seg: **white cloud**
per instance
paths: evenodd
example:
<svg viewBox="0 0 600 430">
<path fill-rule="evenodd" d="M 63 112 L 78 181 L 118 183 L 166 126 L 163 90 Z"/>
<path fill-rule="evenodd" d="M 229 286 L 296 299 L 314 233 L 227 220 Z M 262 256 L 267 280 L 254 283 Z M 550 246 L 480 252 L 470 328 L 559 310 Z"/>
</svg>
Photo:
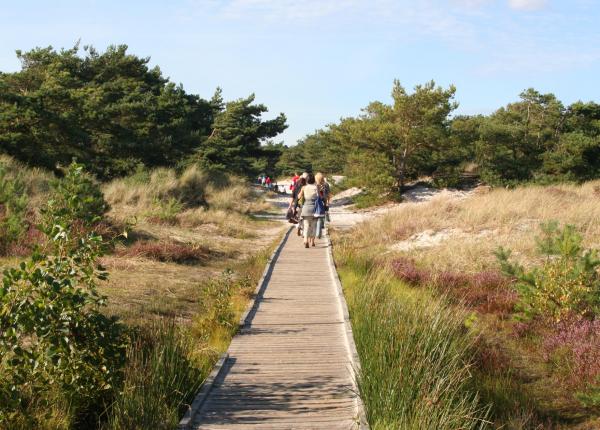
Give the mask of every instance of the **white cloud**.
<svg viewBox="0 0 600 430">
<path fill-rule="evenodd" d="M 301 2 L 293 0 L 231 0 L 223 10 L 225 16 L 238 18 L 253 14 L 258 14 L 267 19 L 278 20 L 309 20 L 339 13 L 355 8 L 359 1 L 355 0 L 338 1 L 334 0 L 306 0 Z"/>
<path fill-rule="evenodd" d="M 600 62 L 600 51 L 596 50 L 581 52 L 570 50 L 566 47 L 560 47 L 559 49 L 547 50 L 540 49 L 534 50 L 530 48 L 522 51 L 499 53 L 493 60 L 477 69 L 478 74 L 491 76 L 498 75 L 503 75 L 512 73 L 534 75 L 553 73 L 558 73 L 567 71 L 593 67 Z"/>
<path fill-rule="evenodd" d="M 478 9 L 491 3 L 494 0 L 451 0 L 451 3 L 455 4 L 461 7 L 468 9 Z"/>
<path fill-rule="evenodd" d="M 471 47 L 476 43 L 475 31 L 470 21 L 475 14 L 480 15 L 485 5 L 498 0 L 423 0 L 416 2 L 409 0 L 237 0 L 227 0 L 218 8 L 217 15 L 223 18 L 276 25 L 287 25 L 291 26 L 317 23 L 328 28 L 337 25 L 339 30 L 370 27 L 373 23 L 393 39 L 416 40 L 425 36 L 435 36 L 452 46 Z"/>
<path fill-rule="evenodd" d="M 547 0 L 508 0 L 508 3 L 511 8 L 517 10 L 538 10 L 542 9 L 546 6 Z"/>
</svg>

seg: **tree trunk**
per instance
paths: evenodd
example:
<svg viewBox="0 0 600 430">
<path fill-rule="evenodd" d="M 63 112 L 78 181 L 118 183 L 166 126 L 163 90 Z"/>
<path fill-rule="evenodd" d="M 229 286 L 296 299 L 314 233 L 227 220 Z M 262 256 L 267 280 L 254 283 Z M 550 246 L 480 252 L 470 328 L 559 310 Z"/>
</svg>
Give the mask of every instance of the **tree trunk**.
<svg viewBox="0 0 600 430">
<path fill-rule="evenodd" d="M 404 187 L 405 180 L 406 160 L 408 154 L 408 150 L 409 149 L 405 148 L 402 153 L 400 157 L 399 163 L 396 170 L 396 182 L 398 193 L 401 194 Z"/>
</svg>

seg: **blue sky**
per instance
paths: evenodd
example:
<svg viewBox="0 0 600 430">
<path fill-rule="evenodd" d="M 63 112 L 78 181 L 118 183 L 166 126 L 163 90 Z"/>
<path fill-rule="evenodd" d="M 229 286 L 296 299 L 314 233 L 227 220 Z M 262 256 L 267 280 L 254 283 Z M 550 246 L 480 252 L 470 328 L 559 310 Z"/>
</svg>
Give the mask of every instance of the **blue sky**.
<svg viewBox="0 0 600 430">
<path fill-rule="evenodd" d="M 71 47 L 78 39 L 101 50 L 110 44 L 128 44 L 132 53 L 151 57 L 151 63 L 160 65 L 163 73 L 190 91 L 209 99 L 216 86 L 221 86 L 227 99 L 242 97 L 254 91 L 258 100 L 270 108 L 269 117 L 284 111 L 290 126 L 282 137 L 286 144 L 293 144 L 299 138 L 344 116 L 355 115 L 372 100 L 388 101 L 393 79 L 398 78 L 407 89 L 431 79 L 444 86 L 456 84 L 460 114 L 488 113 L 515 99 L 524 88 L 533 87 L 543 92 L 553 92 L 566 104 L 579 100 L 600 100 L 600 0 L 327 0 L 249 0 L 93 1 L 89 0 L 19 1 L 0 0 L 0 71 L 16 71 L 20 66 L 13 51 L 38 46 Z"/>
</svg>

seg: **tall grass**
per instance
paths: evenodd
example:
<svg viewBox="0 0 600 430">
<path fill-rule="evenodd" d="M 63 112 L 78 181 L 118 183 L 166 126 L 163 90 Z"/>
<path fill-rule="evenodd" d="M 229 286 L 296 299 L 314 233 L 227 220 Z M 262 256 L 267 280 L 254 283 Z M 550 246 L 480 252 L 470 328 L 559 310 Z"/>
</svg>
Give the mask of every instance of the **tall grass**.
<svg viewBox="0 0 600 430">
<path fill-rule="evenodd" d="M 345 291 L 349 300 L 354 336 L 361 361 L 361 369 L 358 376 L 358 385 L 361 397 L 364 403 L 368 421 L 373 429 L 436 429 L 443 430 L 488 428 L 488 408 L 481 404 L 478 394 L 474 389 L 470 370 L 473 353 L 474 339 L 464 328 L 465 315 L 450 310 L 442 301 L 429 297 L 427 301 L 411 292 L 385 272 L 374 273 L 355 271 L 351 265 L 340 269 Z"/>
<path fill-rule="evenodd" d="M 205 190 L 209 181 L 209 175 L 192 164 L 180 176 L 172 169 L 158 168 L 148 172 L 141 171 L 129 177 L 117 179 L 105 184 L 103 189 L 105 197 L 113 209 L 114 215 L 137 215 L 155 210 L 158 202 L 178 201 L 189 207 L 199 206 L 206 203 L 205 197 Z"/>
<path fill-rule="evenodd" d="M 252 187 L 244 179 L 216 173 L 205 172 L 195 165 L 191 165 L 179 175 L 174 169 L 159 168 L 149 171 L 142 170 L 129 177 L 114 180 L 104 185 L 103 189 L 106 199 L 112 207 L 111 216 L 118 219 L 130 217 L 146 217 L 159 223 L 180 224 L 189 227 L 212 223 L 232 225 L 241 223 L 241 215 L 263 210 L 271 207 L 255 195 Z"/>
<path fill-rule="evenodd" d="M 112 405 L 104 428 L 112 430 L 173 429 L 177 424 L 185 405 L 191 402 L 202 380 L 202 373 L 199 365 L 192 358 L 194 347 L 190 338 L 182 333 L 173 320 L 159 320 L 140 330 L 133 338 L 133 342 L 129 345 L 124 385 L 120 394 Z"/>
<path fill-rule="evenodd" d="M 553 260 L 539 255 L 534 238 L 540 234 L 539 225 L 554 219 L 563 224 L 575 224 L 583 239 L 582 247 L 598 249 L 600 233 L 600 181 L 592 181 L 581 185 L 525 186 L 513 190 L 495 189 L 459 200 L 442 195 L 425 203 L 405 203 L 389 214 L 362 224 L 336 239 L 336 262 L 340 265 L 346 293 L 350 296 L 351 312 L 363 368 L 361 381 L 370 422 L 383 428 L 420 428 L 425 418 L 438 419 L 433 409 L 426 418 L 405 411 L 428 410 L 431 397 L 423 397 L 417 385 L 435 394 L 435 384 L 421 379 L 423 360 L 432 370 L 428 377 L 437 378 L 448 387 L 456 387 L 455 398 L 464 400 L 460 407 L 470 404 L 475 410 L 475 418 L 492 421 L 493 428 L 511 429 L 546 428 L 597 428 L 597 410 L 581 401 L 582 393 L 592 392 L 598 367 L 595 363 L 598 338 L 591 329 L 595 321 L 587 314 L 561 326 L 551 317 L 540 315 L 530 321 L 522 321 L 523 300 L 510 279 L 498 275 L 499 264 L 493 252 L 500 246 L 509 248 L 527 271 Z M 436 352 L 431 345 L 442 348 L 448 359 L 461 357 L 467 371 L 461 374 L 461 367 L 442 367 L 427 355 Z M 401 380 L 413 388 L 414 398 L 401 400 L 406 394 Z M 427 242 L 419 238 L 443 232 L 442 240 Z M 430 424 L 432 428 L 452 428 L 443 423 Z M 453 369 L 454 380 L 440 371 Z M 454 428 L 472 428 L 468 422 Z M 412 247 L 395 247 L 399 244 L 416 244 Z M 410 362 L 410 374 L 403 368 Z"/>
<path fill-rule="evenodd" d="M 270 251 L 266 250 L 255 254 L 218 277 L 206 280 L 198 286 L 198 313 L 191 324 L 182 327 L 173 319 L 160 319 L 144 323 L 136 332 L 128 349 L 123 387 L 106 413 L 105 430 L 122 430 L 171 429 L 175 428 L 185 409 L 192 401 L 200 386 L 222 352 L 226 350 L 237 329 L 236 323 L 247 304 L 251 291 L 258 280 Z"/>
</svg>

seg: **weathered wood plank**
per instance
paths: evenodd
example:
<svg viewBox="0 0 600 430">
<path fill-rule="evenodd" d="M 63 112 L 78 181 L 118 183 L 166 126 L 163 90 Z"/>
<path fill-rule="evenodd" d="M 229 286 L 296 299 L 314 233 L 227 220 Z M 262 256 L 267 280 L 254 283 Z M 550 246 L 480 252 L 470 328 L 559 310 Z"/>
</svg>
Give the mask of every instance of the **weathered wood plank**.
<svg viewBox="0 0 600 430">
<path fill-rule="evenodd" d="M 299 238 L 289 235 L 271 269 L 267 282 L 239 334 L 232 340 L 226 361 L 206 400 L 194 418 L 193 429 L 230 429 L 234 430 L 253 429 L 358 429 L 358 399 L 352 378 L 353 360 L 346 335 L 348 328 L 335 281 L 327 241 L 320 240 L 317 247 L 305 249 Z"/>
</svg>

